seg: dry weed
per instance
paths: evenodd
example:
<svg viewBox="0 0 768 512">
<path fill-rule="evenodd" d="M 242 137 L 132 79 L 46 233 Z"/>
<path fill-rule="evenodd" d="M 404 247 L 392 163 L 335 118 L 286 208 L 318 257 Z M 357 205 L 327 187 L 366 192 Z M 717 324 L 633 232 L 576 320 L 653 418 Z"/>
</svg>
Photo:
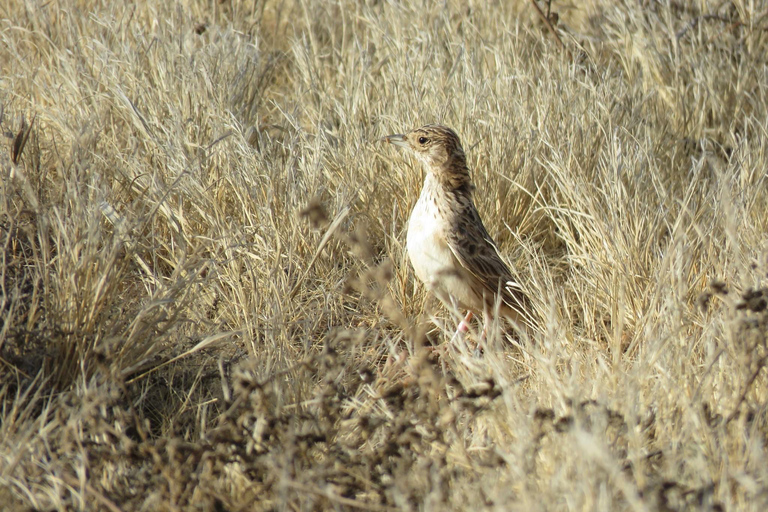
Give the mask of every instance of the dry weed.
<svg viewBox="0 0 768 512">
<path fill-rule="evenodd" d="M 768 246 L 768 9 L 764 2 L 724 1 L 457 2 L 321 1 L 123 2 L 26 0 L 0 5 L 0 281 L 0 497 L 6 510 L 763 510 L 768 506 L 767 416 Z M 465 141 L 482 217 L 534 302 L 546 328 L 529 340 L 511 340 L 494 326 L 481 354 L 469 340 L 451 340 L 454 319 L 416 286 L 404 253 L 404 222 L 420 191 L 421 170 L 377 142 L 382 135 L 431 122 L 452 125 Z"/>
</svg>

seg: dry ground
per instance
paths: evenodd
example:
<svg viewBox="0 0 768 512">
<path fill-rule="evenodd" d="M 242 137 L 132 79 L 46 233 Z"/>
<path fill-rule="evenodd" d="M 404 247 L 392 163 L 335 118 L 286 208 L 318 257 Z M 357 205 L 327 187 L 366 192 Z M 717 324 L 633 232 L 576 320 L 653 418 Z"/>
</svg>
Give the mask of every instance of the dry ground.
<svg viewBox="0 0 768 512">
<path fill-rule="evenodd" d="M 552 3 L 554 36 L 528 0 L 487 2 L 396 0 L 207 1 L 9 0 L 0 4 L 0 244 L 0 497 L 4 510 L 766 510 L 768 506 L 768 311 L 768 4 L 764 1 L 596 0 Z M 486 224 L 546 321 L 529 339 L 511 340 L 493 328 L 481 355 L 465 340 L 448 341 L 454 320 L 416 285 L 404 252 L 404 225 L 420 187 L 421 170 L 378 138 L 431 121 L 453 126 L 464 140 Z M 439 358 L 424 346 L 443 344 Z"/>
</svg>

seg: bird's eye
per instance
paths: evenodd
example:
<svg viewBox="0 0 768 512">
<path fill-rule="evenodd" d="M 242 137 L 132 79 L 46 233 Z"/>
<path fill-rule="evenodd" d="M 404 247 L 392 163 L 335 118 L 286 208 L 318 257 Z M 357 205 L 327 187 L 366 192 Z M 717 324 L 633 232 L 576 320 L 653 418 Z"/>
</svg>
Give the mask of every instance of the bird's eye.
<svg viewBox="0 0 768 512">
<path fill-rule="evenodd" d="M 418 140 L 419 143 L 423 145 L 427 143 L 428 142 L 428 138 L 421 136 Z"/>
</svg>

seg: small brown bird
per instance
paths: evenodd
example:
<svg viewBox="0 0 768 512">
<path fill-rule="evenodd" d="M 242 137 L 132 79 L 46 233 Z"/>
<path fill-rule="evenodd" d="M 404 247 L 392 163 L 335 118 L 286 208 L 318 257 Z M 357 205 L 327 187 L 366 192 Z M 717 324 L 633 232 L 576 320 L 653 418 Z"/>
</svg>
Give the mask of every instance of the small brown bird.
<svg viewBox="0 0 768 512">
<path fill-rule="evenodd" d="M 389 135 L 383 139 L 394 145 L 410 150 L 424 166 L 426 175 L 420 196 L 409 218 L 406 245 L 410 260 L 417 276 L 449 309 L 469 310 L 459 327 L 459 331 L 465 332 L 473 314 L 482 314 L 487 326 L 499 298 L 499 314 L 521 326 L 534 327 L 535 322 L 529 302 L 518 283 L 513 280 L 509 269 L 500 256 L 478 213 L 472 198 L 473 188 L 466 160 L 458 135 L 448 127 L 437 125 L 427 125 L 404 134 Z"/>
</svg>

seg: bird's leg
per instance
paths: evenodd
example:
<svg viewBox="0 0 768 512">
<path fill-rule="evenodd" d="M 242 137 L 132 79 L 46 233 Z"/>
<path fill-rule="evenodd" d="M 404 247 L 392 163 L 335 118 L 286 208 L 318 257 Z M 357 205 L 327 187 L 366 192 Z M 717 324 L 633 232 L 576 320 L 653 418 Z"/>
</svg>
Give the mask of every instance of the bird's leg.
<svg viewBox="0 0 768 512">
<path fill-rule="evenodd" d="M 463 334 L 469 331 L 469 323 L 473 317 L 473 313 L 470 311 L 468 311 L 465 317 L 458 325 L 457 330 L 457 334 Z"/>
<path fill-rule="evenodd" d="M 458 324 L 457 330 L 453 337 L 454 338 L 460 337 L 461 339 L 465 339 L 464 336 L 470 329 L 470 323 L 473 317 L 473 313 L 469 310 L 466 315 L 462 321 Z M 473 351 L 477 352 L 478 347 L 479 347 L 475 341 L 469 338 L 465 338 L 468 346 L 473 347 Z"/>
</svg>

